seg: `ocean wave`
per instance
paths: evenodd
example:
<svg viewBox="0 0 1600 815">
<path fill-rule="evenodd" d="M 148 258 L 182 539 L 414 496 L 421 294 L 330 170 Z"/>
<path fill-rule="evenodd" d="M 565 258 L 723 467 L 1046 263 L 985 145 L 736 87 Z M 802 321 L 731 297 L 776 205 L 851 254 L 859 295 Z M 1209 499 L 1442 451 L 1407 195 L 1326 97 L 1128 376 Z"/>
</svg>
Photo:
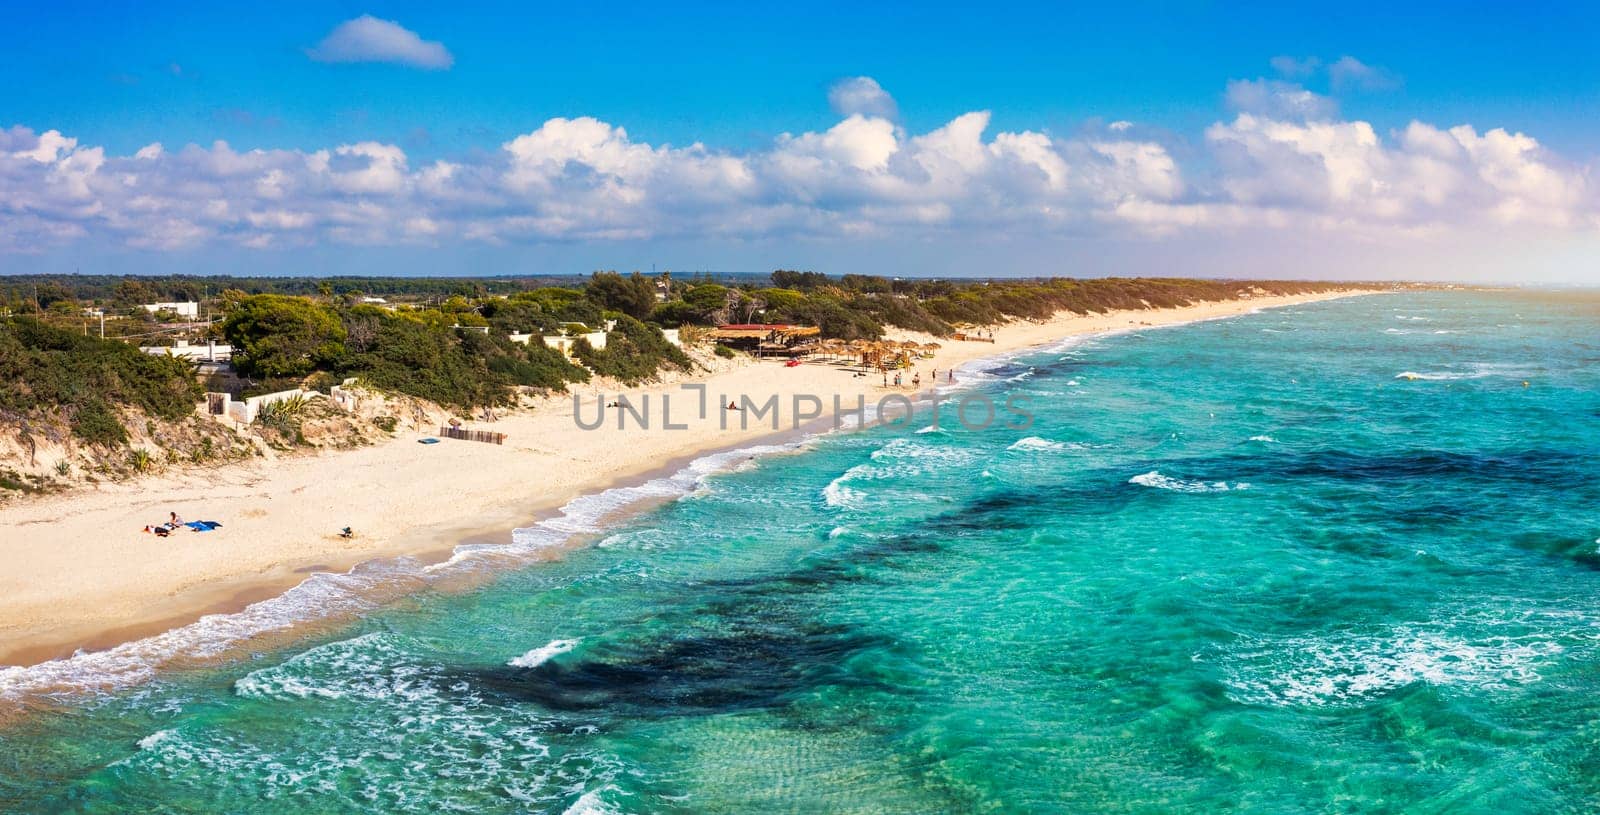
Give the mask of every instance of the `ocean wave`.
<svg viewBox="0 0 1600 815">
<path fill-rule="evenodd" d="M 1448 381 L 1477 378 L 1474 374 L 1459 372 L 1424 372 L 1404 371 L 1395 375 L 1395 379 L 1411 381 Z"/>
<path fill-rule="evenodd" d="M 264 699 L 352 698 L 373 699 L 397 698 L 417 702 L 437 695 L 424 669 L 409 663 L 405 658 L 407 640 L 394 634 L 374 633 L 322 645 L 303 652 L 278 665 L 253 671 L 235 681 L 234 692 L 240 697 Z"/>
<path fill-rule="evenodd" d="M 509 667 L 531 668 L 536 667 L 561 654 L 569 652 L 581 643 L 581 639 L 555 639 L 544 645 L 529 651 L 511 660 L 507 663 Z"/>
<path fill-rule="evenodd" d="M 830 507 L 842 509 L 853 509 L 858 508 L 863 504 L 866 497 L 864 493 L 846 485 L 852 473 L 848 472 L 832 480 L 822 491 L 822 496 L 825 504 Z"/>
<path fill-rule="evenodd" d="M 563 815 L 614 815 L 619 811 L 607 803 L 601 796 L 606 792 L 620 792 L 619 788 L 609 785 L 600 789 L 588 791 L 582 795 L 563 811 Z"/>
<path fill-rule="evenodd" d="M 1264 435 L 1257 435 L 1249 437 L 1248 441 L 1263 443 L 1277 443 L 1277 440 L 1272 436 L 1262 434 Z"/>
<path fill-rule="evenodd" d="M 340 706 L 353 717 L 340 728 L 302 728 L 290 750 L 252 736 L 227 723 L 188 716 L 181 727 L 156 731 L 138 741 L 140 750 L 115 762 L 118 769 L 169 781 L 179 789 L 207 789 L 220 776 L 229 784 L 211 808 L 222 812 L 240 808 L 234 801 L 319 800 L 340 811 L 437 812 L 438 777 L 450 777 L 504 793 L 533 811 L 561 811 L 581 789 L 605 789 L 627 767 L 614 756 L 597 750 L 553 753 L 545 739 L 552 726 L 542 713 L 523 707 L 488 703 L 476 688 L 417 655 L 418 642 L 381 633 L 328 644 L 241 681 L 243 692 L 276 704 L 298 705 L 305 699 L 361 699 L 361 703 Z M 427 772 L 417 772 L 417 750 L 427 753 Z M 364 780 L 353 788 L 349 779 Z"/>
<path fill-rule="evenodd" d="M 1012 451 L 1059 451 L 1075 449 L 1081 449 L 1083 445 L 1076 443 L 1059 442 L 1035 436 L 1029 436 L 1018 440 L 1006 448 Z"/>
<path fill-rule="evenodd" d="M 1526 367 L 1504 363 L 1469 363 L 1465 370 L 1431 371 L 1403 371 L 1395 375 L 1396 379 L 1411 381 L 1447 381 L 1470 380 L 1497 377 L 1522 378 L 1534 375 L 1534 371 Z"/>
<path fill-rule="evenodd" d="M 1229 695 L 1240 703 L 1315 707 L 1351 705 L 1420 682 L 1436 687 L 1459 686 L 1499 689 L 1540 680 L 1539 670 L 1564 650 L 1560 644 L 1540 636 L 1515 637 L 1499 636 L 1471 639 L 1440 632 L 1402 629 L 1381 634 L 1291 638 L 1251 643 L 1222 655 Z"/>
<path fill-rule="evenodd" d="M 1225 481 L 1209 482 L 1172 478 L 1154 470 L 1149 472 L 1131 477 L 1129 483 L 1151 488 L 1186 493 L 1214 493 L 1250 489 L 1251 485 L 1244 482 L 1229 483 Z"/>
</svg>

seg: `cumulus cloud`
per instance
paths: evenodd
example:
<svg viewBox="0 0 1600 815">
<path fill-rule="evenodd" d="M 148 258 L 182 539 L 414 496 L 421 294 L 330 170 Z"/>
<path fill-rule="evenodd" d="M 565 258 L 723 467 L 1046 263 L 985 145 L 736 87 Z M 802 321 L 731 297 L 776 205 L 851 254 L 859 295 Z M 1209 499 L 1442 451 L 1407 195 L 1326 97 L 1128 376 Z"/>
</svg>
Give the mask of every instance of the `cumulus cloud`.
<svg viewBox="0 0 1600 815">
<path fill-rule="evenodd" d="M 35 252 L 88 239 L 154 250 L 204 246 L 271 247 L 493 244 L 630 240 L 745 240 L 802 238 L 1217 234 L 1227 230 L 1340 230 L 1349 234 L 1478 233 L 1516 227 L 1597 233 L 1600 207 L 1587 169 L 1553 154 L 1528 134 L 1414 122 L 1391 133 L 1336 115 L 1297 86 L 1269 79 L 1229 86 L 1238 113 L 1207 128 L 1198 146 L 1140 138 L 1137 129 L 1106 125 L 1066 139 L 1040 130 L 996 130 L 987 111 L 970 111 L 926 132 L 911 133 L 884 117 L 853 110 L 826 129 L 780 134 L 764 147 L 744 152 L 642 141 L 622 127 L 590 117 L 554 118 L 491 149 L 421 162 L 396 143 L 364 141 L 308 150 L 237 150 L 225 142 L 177 147 L 152 144 L 120 156 L 55 130 L 0 129 L 0 252 Z"/>
<path fill-rule="evenodd" d="M 1206 134 L 1224 168 L 1223 185 L 1233 202 L 1303 213 L 1338 222 L 1363 222 L 1405 227 L 1432 227 L 1460 223 L 1517 224 L 1557 227 L 1595 226 L 1595 207 L 1581 170 L 1549 154 L 1531 137 L 1497 128 L 1481 134 L 1468 125 L 1442 129 L 1415 121 L 1387 142 L 1366 122 L 1282 122 L 1241 113 L 1233 122 L 1213 124 Z"/>
<path fill-rule="evenodd" d="M 382 62 L 433 70 L 449 69 L 455 59 L 441 42 L 424 40 L 417 34 L 394 21 L 382 20 L 368 14 L 340 23 L 316 46 L 307 50 L 307 55 L 315 61 L 336 63 Z"/>
<path fill-rule="evenodd" d="M 859 115 L 893 120 L 898 117 L 897 105 L 892 97 L 872 77 L 860 76 L 838 80 L 829 88 L 828 99 L 831 109 L 840 116 Z"/>
</svg>

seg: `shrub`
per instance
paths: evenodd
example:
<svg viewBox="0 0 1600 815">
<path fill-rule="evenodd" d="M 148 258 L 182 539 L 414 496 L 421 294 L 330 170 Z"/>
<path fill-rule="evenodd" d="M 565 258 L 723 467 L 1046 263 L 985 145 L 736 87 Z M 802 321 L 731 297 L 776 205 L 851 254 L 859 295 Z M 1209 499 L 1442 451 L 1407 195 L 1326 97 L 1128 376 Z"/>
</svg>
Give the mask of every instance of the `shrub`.
<svg viewBox="0 0 1600 815">
<path fill-rule="evenodd" d="M 17 318 L 0 324 L 0 410 L 35 416 L 58 415 L 70 421 L 74 434 L 92 444 L 110 447 L 126 442 L 127 432 L 119 420 L 119 411 L 126 407 L 137 408 L 152 417 L 176 421 L 189 415 L 203 392 L 194 379 L 192 365 L 185 360 L 146 354 L 123 342 L 100 339 L 56 328 L 31 318 Z"/>
<path fill-rule="evenodd" d="M 148 450 L 140 448 L 130 451 L 128 458 L 128 463 L 131 469 L 138 473 L 142 473 L 147 472 L 153 468 L 154 464 L 154 459 Z"/>
<path fill-rule="evenodd" d="M 694 364 L 681 349 L 668 342 L 660 330 L 627 316 L 620 316 L 615 329 L 608 335 L 606 349 L 596 349 L 583 338 L 574 343 L 574 354 L 586 365 L 597 373 L 615 378 L 627 384 L 636 384 L 655 377 L 661 368 L 671 366 L 685 371 L 693 369 Z"/>
</svg>

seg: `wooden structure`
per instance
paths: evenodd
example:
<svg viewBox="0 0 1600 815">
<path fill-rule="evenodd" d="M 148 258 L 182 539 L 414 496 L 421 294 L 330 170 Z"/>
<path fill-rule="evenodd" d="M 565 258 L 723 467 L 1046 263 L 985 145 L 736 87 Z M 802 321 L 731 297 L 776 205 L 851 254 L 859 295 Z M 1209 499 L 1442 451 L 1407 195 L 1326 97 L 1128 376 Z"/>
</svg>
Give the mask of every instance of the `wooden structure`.
<svg viewBox="0 0 1600 815">
<path fill-rule="evenodd" d="M 820 334 L 820 328 L 813 326 L 800 326 L 785 324 L 726 324 L 707 332 L 707 336 L 716 343 L 743 349 L 757 356 L 796 356 L 811 352 Z"/>
<path fill-rule="evenodd" d="M 506 437 L 504 433 L 488 431 L 470 430 L 462 427 L 446 425 L 441 427 L 438 435 L 442 437 L 502 445 Z"/>
</svg>

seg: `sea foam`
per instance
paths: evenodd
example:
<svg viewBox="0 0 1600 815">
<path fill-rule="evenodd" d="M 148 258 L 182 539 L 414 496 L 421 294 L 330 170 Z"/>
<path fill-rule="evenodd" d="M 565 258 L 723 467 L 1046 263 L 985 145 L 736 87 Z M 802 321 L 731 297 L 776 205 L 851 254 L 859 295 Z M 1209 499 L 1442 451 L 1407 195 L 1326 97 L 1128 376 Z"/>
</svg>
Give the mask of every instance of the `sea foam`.
<svg viewBox="0 0 1600 815">
<path fill-rule="evenodd" d="M 1186 493 L 1214 493 L 1250 489 L 1251 485 L 1244 482 L 1229 483 L 1225 481 L 1209 482 L 1179 479 L 1164 475 L 1157 470 L 1130 477 L 1129 483 L 1151 488 Z"/>
<path fill-rule="evenodd" d="M 1229 696 L 1242 703 L 1321 707 L 1359 705 L 1375 697 L 1419 682 L 1437 687 L 1458 686 L 1498 689 L 1540 680 L 1539 670 L 1565 650 L 1559 643 L 1538 636 L 1520 637 L 1498 636 L 1470 639 L 1443 632 L 1403 629 L 1387 632 L 1319 637 L 1295 637 L 1272 641 L 1254 641 L 1223 655 Z"/>
<path fill-rule="evenodd" d="M 512 667 L 531 668 L 538 666 L 557 656 L 571 651 L 580 643 L 582 639 L 555 639 L 544 645 L 529 651 L 511 660 L 507 664 Z"/>
</svg>

